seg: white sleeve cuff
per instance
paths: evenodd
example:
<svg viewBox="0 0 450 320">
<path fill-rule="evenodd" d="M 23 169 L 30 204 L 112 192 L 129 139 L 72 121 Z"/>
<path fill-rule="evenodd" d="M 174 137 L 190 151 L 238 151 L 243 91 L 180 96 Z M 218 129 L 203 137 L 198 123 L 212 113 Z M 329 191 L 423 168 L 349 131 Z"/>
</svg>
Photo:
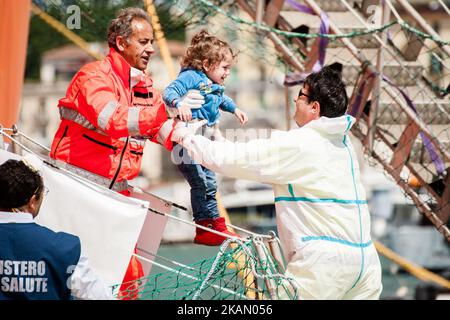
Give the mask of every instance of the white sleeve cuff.
<svg viewBox="0 0 450 320">
<path fill-rule="evenodd" d="M 81 253 L 79 261 L 74 270 L 72 274 L 68 280 L 68 284 L 72 294 L 75 298 L 85 300 L 110 300 L 114 299 L 112 293 L 112 289 L 106 286 L 102 280 L 96 275 L 90 266 L 89 262 L 86 256 Z"/>
</svg>

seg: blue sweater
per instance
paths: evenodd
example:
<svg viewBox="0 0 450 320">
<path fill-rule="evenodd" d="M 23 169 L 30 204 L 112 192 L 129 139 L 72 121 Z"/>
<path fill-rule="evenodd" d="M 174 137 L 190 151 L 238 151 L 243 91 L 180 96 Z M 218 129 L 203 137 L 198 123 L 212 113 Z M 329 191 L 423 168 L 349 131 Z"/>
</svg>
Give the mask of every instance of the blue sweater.
<svg viewBox="0 0 450 320">
<path fill-rule="evenodd" d="M 205 97 L 205 102 L 200 109 L 192 109 L 192 119 L 204 119 L 208 121 L 208 125 L 211 126 L 217 122 L 220 116 L 219 108 L 220 109 L 227 112 L 234 113 L 236 108 L 236 105 L 233 100 L 224 94 L 224 86 L 214 83 L 201 71 L 193 69 L 182 69 L 177 79 L 172 82 L 165 90 L 162 96 L 165 103 L 171 107 L 178 107 L 179 99 L 183 96 L 190 90 L 194 89 L 199 90 L 201 94 Z"/>
</svg>

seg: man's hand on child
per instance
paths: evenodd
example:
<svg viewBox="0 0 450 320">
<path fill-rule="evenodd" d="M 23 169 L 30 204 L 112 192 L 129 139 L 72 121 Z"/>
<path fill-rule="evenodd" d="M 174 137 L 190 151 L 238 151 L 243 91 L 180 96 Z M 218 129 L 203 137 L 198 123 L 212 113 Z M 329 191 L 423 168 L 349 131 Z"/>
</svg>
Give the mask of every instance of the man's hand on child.
<svg viewBox="0 0 450 320">
<path fill-rule="evenodd" d="M 176 107 L 178 108 L 182 107 L 186 107 L 190 109 L 197 109 L 201 108 L 205 101 L 203 96 L 201 95 L 199 90 L 189 90 L 187 93 L 176 102 Z"/>
<path fill-rule="evenodd" d="M 234 113 L 235 115 L 241 123 L 242 124 L 246 124 L 244 123 L 248 122 L 248 118 L 247 114 L 243 111 L 237 108 L 236 108 Z"/>
</svg>

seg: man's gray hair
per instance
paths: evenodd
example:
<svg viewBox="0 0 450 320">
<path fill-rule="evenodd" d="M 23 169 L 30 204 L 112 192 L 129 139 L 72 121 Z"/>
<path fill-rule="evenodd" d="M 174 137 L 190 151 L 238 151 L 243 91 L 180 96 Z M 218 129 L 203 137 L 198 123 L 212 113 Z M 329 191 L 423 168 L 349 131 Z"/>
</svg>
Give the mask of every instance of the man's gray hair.
<svg viewBox="0 0 450 320">
<path fill-rule="evenodd" d="M 117 50 L 116 41 L 117 36 L 121 36 L 125 39 L 129 39 L 132 33 L 131 22 L 136 19 L 141 19 L 146 21 L 150 23 L 150 19 L 148 15 L 144 10 L 139 8 L 130 7 L 119 10 L 117 17 L 111 21 L 108 30 L 108 45 L 113 48 Z"/>
</svg>

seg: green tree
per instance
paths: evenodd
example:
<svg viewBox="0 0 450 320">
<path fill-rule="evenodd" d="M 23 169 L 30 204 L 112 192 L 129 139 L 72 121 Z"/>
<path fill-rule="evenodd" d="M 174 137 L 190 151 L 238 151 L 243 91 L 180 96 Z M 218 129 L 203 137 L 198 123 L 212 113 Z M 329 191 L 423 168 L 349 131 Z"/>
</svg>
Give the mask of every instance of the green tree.
<svg viewBox="0 0 450 320">
<path fill-rule="evenodd" d="M 59 1 L 43 0 L 35 0 L 32 2 L 54 18 L 64 24 L 70 15 L 67 12 L 67 8 L 72 5 L 76 5 L 80 8 L 81 28 L 71 30 L 87 42 L 106 42 L 108 24 L 115 17 L 118 10 L 127 7 L 137 7 L 144 8 L 144 1 L 140 0 L 63 0 Z M 50 26 L 37 15 L 32 15 L 30 19 L 30 24 L 26 62 L 25 78 L 28 80 L 35 80 L 39 79 L 39 73 L 42 55 L 47 51 L 70 43 L 70 41 Z M 159 19 L 167 38 L 177 40 L 184 41 L 185 37 L 185 27 L 186 23 L 179 17 L 172 17 L 170 13 L 170 1 L 168 2 L 163 2 L 156 7 Z"/>
</svg>

